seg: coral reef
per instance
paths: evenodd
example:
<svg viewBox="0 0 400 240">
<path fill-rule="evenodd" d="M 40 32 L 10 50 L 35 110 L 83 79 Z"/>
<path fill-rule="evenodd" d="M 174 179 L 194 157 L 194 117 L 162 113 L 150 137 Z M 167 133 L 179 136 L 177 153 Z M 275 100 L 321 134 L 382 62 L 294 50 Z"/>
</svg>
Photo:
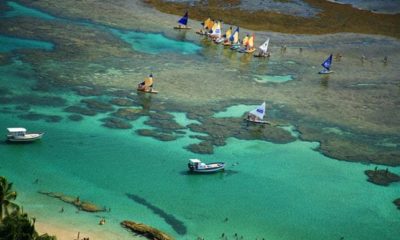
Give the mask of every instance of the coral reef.
<svg viewBox="0 0 400 240">
<path fill-rule="evenodd" d="M 378 170 L 377 168 L 374 170 L 366 170 L 365 173 L 368 177 L 368 181 L 378 185 L 387 186 L 392 183 L 395 182 L 399 182 L 400 180 L 400 176 L 390 172 L 388 169 L 384 170 Z"/>
<path fill-rule="evenodd" d="M 137 223 L 132 221 L 128 221 L 126 220 L 122 222 L 121 223 L 122 226 L 131 230 L 136 233 L 140 234 L 148 238 L 148 239 L 161 240 L 173 240 L 174 238 L 161 231 L 150 226 L 146 225 L 142 223 Z"/>
<path fill-rule="evenodd" d="M 39 191 L 39 193 L 47 196 L 59 199 L 64 202 L 74 205 L 76 207 L 80 210 L 88 212 L 101 212 L 106 211 L 106 209 L 99 207 L 93 203 L 80 200 L 80 198 L 78 197 L 74 197 L 66 195 L 65 195 L 62 193 L 49 192 Z"/>
</svg>

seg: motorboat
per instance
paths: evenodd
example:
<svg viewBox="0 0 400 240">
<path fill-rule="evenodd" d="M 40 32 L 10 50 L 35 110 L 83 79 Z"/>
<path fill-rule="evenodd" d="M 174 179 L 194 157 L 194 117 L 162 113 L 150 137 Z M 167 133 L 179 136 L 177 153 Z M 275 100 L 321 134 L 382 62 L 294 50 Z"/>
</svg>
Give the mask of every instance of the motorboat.
<svg viewBox="0 0 400 240">
<path fill-rule="evenodd" d="M 41 139 L 44 133 L 28 133 L 26 129 L 24 128 L 7 128 L 8 132 L 7 137 L 7 141 L 14 142 L 31 142 L 36 140 Z"/>
<path fill-rule="evenodd" d="M 217 162 L 209 163 L 207 164 L 198 159 L 189 159 L 188 167 L 191 172 L 206 173 L 210 173 L 224 170 L 225 164 L 224 162 Z"/>
</svg>

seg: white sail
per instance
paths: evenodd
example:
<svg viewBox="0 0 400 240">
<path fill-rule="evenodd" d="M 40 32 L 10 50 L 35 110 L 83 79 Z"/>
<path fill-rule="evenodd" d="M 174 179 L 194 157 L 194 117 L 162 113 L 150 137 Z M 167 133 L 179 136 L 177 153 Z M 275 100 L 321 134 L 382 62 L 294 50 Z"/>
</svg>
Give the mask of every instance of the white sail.
<svg viewBox="0 0 400 240">
<path fill-rule="evenodd" d="M 251 111 L 250 110 L 250 114 L 254 115 L 255 116 L 261 120 L 264 118 L 265 112 L 265 102 L 262 103 L 262 104 L 255 109 Z"/>
<path fill-rule="evenodd" d="M 269 38 L 260 46 L 259 45 L 259 49 L 264 53 L 267 53 L 269 42 Z"/>
</svg>

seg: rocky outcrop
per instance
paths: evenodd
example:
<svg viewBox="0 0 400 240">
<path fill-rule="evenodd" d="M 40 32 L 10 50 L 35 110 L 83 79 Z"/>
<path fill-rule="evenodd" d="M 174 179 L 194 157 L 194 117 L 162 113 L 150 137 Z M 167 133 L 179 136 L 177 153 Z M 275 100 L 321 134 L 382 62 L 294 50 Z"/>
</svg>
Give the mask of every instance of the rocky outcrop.
<svg viewBox="0 0 400 240">
<path fill-rule="evenodd" d="M 122 222 L 121 223 L 122 226 L 131 230 L 136 233 L 140 234 L 148 238 L 148 239 L 165 240 L 173 240 L 174 238 L 163 232 L 150 226 L 146 225 L 142 223 L 137 223 L 132 221 L 128 221 L 126 220 Z"/>
<path fill-rule="evenodd" d="M 400 211 L 400 198 L 397 199 L 392 202 L 397 206 L 397 207 Z"/>
<path fill-rule="evenodd" d="M 101 212 L 106 211 L 105 209 L 98 206 L 93 203 L 84 201 L 81 201 L 79 197 L 75 197 L 62 194 L 64 193 L 47 192 L 39 191 L 40 194 L 43 194 L 48 196 L 51 197 L 59 199 L 62 201 L 75 206 L 80 210 L 88 212 Z"/>
<path fill-rule="evenodd" d="M 396 175 L 397 174 L 391 173 L 388 169 L 384 170 L 380 170 L 376 169 L 374 170 L 366 170 L 365 173 L 368 177 L 368 181 L 378 185 L 387 186 L 393 182 L 397 182 L 400 181 L 400 176 Z"/>
</svg>

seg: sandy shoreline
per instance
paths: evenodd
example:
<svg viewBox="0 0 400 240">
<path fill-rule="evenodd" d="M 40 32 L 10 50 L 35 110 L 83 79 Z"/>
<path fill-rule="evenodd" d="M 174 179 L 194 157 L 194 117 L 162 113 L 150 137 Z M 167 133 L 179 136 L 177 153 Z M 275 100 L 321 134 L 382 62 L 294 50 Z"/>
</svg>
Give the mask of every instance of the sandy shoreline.
<svg viewBox="0 0 400 240">
<path fill-rule="evenodd" d="M 96 239 L 94 240 L 111 239 L 117 240 L 134 239 L 142 239 L 142 238 L 134 236 L 134 234 L 128 238 L 124 236 L 114 233 L 108 229 L 104 227 L 100 227 L 97 229 L 92 229 L 88 230 L 83 227 L 78 229 L 77 227 L 71 226 L 67 224 L 63 225 L 59 223 L 37 221 L 35 224 L 35 228 L 40 235 L 46 233 L 49 235 L 57 237 L 57 240 L 70 240 L 81 239 L 87 238 L 91 240 Z M 121 226 L 121 234 L 125 231 Z"/>
</svg>

